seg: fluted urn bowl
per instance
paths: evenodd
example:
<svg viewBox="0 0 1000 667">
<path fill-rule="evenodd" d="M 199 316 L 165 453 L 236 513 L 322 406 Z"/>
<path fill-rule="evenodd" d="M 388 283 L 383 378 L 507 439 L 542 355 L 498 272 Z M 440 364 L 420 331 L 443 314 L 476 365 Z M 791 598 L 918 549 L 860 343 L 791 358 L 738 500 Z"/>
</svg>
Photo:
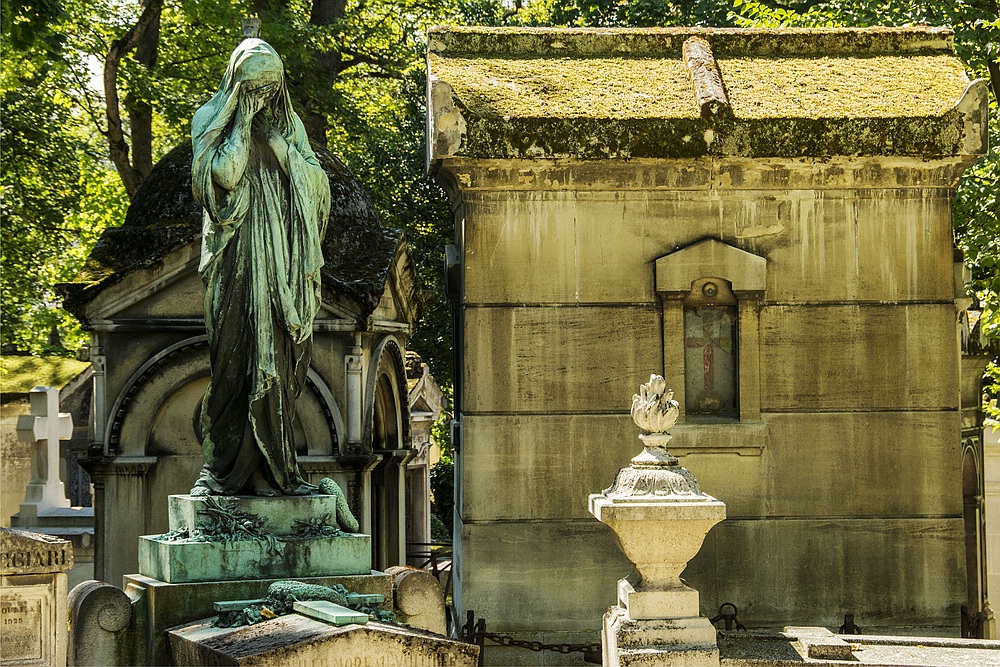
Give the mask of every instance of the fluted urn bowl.
<svg viewBox="0 0 1000 667">
<path fill-rule="evenodd" d="M 680 580 L 680 575 L 691 559 L 698 553 L 709 530 L 726 516 L 725 504 L 706 494 L 702 494 L 684 499 L 654 496 L 619 498 L 605 494 L 592 494 L 589 499 L 590 511 L 599 520 L 611 528 L 623 553 L 636 567 L 641 577 L 637 590 L 646 591 L 664 591 L 686 588 Z"/>
</svg>

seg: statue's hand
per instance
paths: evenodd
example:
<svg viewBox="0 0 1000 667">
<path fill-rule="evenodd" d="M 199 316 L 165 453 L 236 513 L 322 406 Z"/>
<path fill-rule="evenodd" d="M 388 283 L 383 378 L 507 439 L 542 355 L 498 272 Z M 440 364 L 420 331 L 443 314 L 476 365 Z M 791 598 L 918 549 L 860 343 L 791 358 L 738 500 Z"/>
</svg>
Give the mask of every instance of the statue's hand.
<svg viewBox="0 0 1000 667">
<path fill-rule="evenodd" d="M 238 110 L 244 122 L 249 123 L 265 105 L 267 97 L 253 90 L 246 91 L 240 96 Z"/>
<path fill-rule="evenodd" d="M 287 158 L 290 145 L 281 133 L 271 126 L 267 134 L 267 141 L 269 146 L 283 166 Z"/>
</svg>

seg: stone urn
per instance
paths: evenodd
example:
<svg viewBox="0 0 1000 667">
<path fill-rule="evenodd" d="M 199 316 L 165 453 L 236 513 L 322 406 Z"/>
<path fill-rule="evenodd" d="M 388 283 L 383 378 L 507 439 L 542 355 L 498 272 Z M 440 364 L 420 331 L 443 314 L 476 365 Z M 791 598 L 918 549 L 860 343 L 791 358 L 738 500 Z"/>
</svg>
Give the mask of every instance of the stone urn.
<svg viewBox="0 0 1000 667">
<path fill-rule="evenodd" d="M 642 431 L 643 452 L 631 460 L 631 465 L 619 471 L 611 487 L 589 497 L 589 510 L 596 518 L 611 527 L 623 552 L 636 566 L 640 578 L 619 581 L 619 600 L 632 620 L 698 617 L 698 593 L 682 582 L 680 575 L 687 564 L 698 552 L 709 530 L 726 517 L 725 504 L 702 492 L 695 477 L 667 452 L 666 446 L 671 437 L 666 431 L 673 426 L 679 415 L 678 405 L 662 377 L 653 375 L 633 398 L 631 411 L 634 421 Z"/>
</svg>

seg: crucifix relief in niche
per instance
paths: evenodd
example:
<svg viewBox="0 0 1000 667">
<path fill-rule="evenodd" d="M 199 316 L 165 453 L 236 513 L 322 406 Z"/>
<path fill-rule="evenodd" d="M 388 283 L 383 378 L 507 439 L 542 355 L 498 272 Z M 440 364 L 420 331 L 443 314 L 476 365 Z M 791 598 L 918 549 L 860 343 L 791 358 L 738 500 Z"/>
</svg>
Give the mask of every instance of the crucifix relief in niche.
<svg viewBox="0 0 1000 667">
<path fill-rule="evenodd" d="M 737 352 L 738 348 L 737 327 L 737 303 L 728 281 L 715 278 L 694 280 L 691 291 L 684 301 L 685 395 L 686 415 L 737 418 Z"/>
</svg>

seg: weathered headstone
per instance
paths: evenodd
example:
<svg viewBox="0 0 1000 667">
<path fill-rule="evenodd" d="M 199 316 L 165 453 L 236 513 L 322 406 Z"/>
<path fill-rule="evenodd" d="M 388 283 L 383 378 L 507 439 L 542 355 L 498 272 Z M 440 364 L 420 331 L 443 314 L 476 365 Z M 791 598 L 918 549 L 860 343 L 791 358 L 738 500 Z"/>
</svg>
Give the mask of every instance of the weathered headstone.
<svg viewBox="0 0 1000 667">
<path fill-rule="evenodd" d="M 194 623 L 168 631 L 175 664 L 256 665 L 310 665 L 314 667 L 357 667 L 399 665 L 410 667 L 456 667 L 477 665 L 479 647 L 408 628 L 375 622 L 362 625 L 353 624 L 339 627 L 297 614 L 290 614 L 252 626 L 236 628 L 214 628 L 207 621 Z"/>
<path fill-rule="evenodd" d="M 66 661 L 67 629 L 67 604 L 68 582 L 66 572 L 73 566 L 73 554 L 70 542 L 49 536 L 20 530 L 0 529 L 0 665 L 39 666 L 64 665 Z"/>
<path fill-rule="evenodd" d="M 47 510 L 70 507 L 70 502 L 66 496 L 64 486 L 59 476 L 59 441 L 72 439 L 73 423 L 71 414 L 59 412 L 59 391 L 53 387 L 39 386 L 33 388 L 29 395 L 31 414 L 19 416 L 17 428 L 19 440 L 38 444 L 31 457 L 31 480 L 26 490 L 26 495 L 18 513 L 22 517 L 36 516 Z"/>
</svg>

